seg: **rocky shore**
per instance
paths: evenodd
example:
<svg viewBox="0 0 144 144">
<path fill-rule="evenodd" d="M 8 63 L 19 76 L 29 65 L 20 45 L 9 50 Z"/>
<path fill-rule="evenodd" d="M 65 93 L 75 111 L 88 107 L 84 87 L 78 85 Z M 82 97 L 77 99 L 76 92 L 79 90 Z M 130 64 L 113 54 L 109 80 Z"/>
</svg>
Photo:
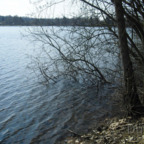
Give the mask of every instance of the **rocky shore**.
<svg viewBox="0 0 144 144">
<path fill-rule="evenodd" d="M 102 122 L 101 122 L 97 128 L 95 128 L 86 134 L 80 135 L 70 130 L 69 131 L 71 134 L 72 135 L 59 142 L 59 144 L 144 144 L 144 118 L 134 119 L 128 117 L 126 118 L 112 118 L 106 119 Z"/>
</svg>

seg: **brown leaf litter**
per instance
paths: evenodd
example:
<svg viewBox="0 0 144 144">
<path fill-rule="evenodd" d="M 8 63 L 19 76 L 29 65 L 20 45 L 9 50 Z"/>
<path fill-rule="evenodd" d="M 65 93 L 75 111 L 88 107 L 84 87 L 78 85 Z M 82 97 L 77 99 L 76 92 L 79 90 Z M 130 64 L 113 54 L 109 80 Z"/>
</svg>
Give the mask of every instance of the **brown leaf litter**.
<svg viewBox="0 0 144 144">
<path fill-rule="evenodd" d="M 104 122 L 99 125 L 100 126 L 92 130 L 88 133 L 81 135 L 77 134 L 74 132 L 70 130 L 69 131 L 74 135 L 69 137 L 68 137 L 59 143 L 62 144 L 144 144 L 144 118 L 139 118 L 141 119 L 134 120 L 130 118 L 126 118 L 120 119 L 116 118 L 113 118 L 109 119 L 105 119 Z"/>
</svg>

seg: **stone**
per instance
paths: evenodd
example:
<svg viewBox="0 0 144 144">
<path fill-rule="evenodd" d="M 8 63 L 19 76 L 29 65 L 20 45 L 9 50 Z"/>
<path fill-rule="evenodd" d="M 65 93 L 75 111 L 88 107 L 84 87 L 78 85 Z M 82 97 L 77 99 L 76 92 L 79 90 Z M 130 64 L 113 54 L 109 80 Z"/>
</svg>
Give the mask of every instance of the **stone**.
<svg viewBox="0 0 144 144">
<path fill-rule="evenodd" d="M 79 140 L 77 139 L 76 138 L 75 143 L 79 143 Z"/>
</svg>

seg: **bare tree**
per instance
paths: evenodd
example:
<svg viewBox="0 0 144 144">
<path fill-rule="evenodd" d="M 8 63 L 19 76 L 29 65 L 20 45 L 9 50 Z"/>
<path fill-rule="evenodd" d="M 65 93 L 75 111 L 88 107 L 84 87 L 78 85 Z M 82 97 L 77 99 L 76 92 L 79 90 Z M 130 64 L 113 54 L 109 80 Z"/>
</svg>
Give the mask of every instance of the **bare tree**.
<svg viewBox="0 0 144 144">
<path fill-rule="evenodd" d="M 100 82 L 117 82 L 118 78 L 122 76 L 121 70 L 124 72 L 123 76 L 124 80 L 126 93 L 124 99 L 130 115 L 141 115 L 143 112 L 143 108 L 138 94 L 137 87 L 137 80 L 134 75 L 136 74 L 138 68 L 144 68 L 144 16 L 143 1 L 139 0 L 131 0 L 131 2 L 128 0 L 113 0 L 115 1 L 107 0 L 79 0 L 82 6 L 81 8 L 83 13 L 78 15 L 82 17 L 85 16 L 87 19 L 95 16 L 102 20 L 106 23 L 106 27 L 80 27 L 76 26 L 72 27 L 51 28 L 46 28 L 42 27 L 36 31 L 32 31 L 31 33 L 35 39 L 42 42 L 44 55 L 48 61 L 41 62 L 41 64 L 39 64 L 39 68 L 44 77 L 48 80 L 56 81 L 61 77 L 66 77 L 77 81 L 96 85 Z M 119 59 L 120 57 L 122 61 L 123 69 L 121 69 L 121 65 Z M 107 22 L 110 20 L 113 22 L 113 25 Z M 142 85 L 144 85 L 144 81 L 141 80 Z M 39 63 L 42 60 L 38 59 Z"/>
<path fill-rule="evenodd" d="M 116 49 L 117 43 L 114 43 L 114 39 L 110 39 L 110 33 L 106 29 L 102 27 L 98 28 L 80 27 L 72 27 L 52 28 L 47 29 L 42 27 L 37 31 L 31 32 L 31 33 L 36 41 L 40 41 L 43 45 L 43 55 L 45 58 L 45 62 L 41 62 L 43 59 L 37 59 L 39 64 L 40 71 L 42 72 L 47 80 L 51 80 L 55 81 L 61 77 L 69 78 L 82 83 L 92 84 L 96 85 L 100 82 L 111 82 L 112 77 L 115 77 L 113 72 L 117 70 L 118 58 L 119 53 Z M 111 46 L 111 49 L 108 48 Z"/>
<path fill-rule="evenodd" d="M 115 0 L 114 2 L 116 11 L 117 21 L 118 28 L 119 34 L 119 38 L 121 53 L 123 65 L 124 74 L 124 78 L 126 91 L 125 98 L 125 102 L 130 109 L 129 110 L 130 114 L 139 115 L 141 113 L 143 113 L 143 109 L 144 110 L 138 96 L 136 85 L 134 74 L 134 72 L 132 64 L 130 57 L 129 49 L 127 39 L 126 29 L 124 15 L 124 10 L 122 4 L 122 0 Z"/>
</svg>

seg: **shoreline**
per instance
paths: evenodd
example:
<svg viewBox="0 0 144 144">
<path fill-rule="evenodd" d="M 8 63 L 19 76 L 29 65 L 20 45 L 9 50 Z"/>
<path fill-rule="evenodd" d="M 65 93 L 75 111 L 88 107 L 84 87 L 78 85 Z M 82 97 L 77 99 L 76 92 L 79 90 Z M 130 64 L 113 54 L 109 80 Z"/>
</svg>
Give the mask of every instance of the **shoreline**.
<svg viewBox="0 0 144 144">
<path fill-rule="evenodd" d="M 130 117 L 121 118 L 115 117 L 113 118 L 107 118 L 102 122 L 100 123 L 98 127 L 93 129 L 89 132 L 85 134 L 81 135 L 76 133 L 72 131 L 70 132 L 71 134 L 71 136 L 69 136 L 63 139 L 56 144 L 60 144 L 100 144 L 127 144 L 131 143 L 140 144 L 144 144 L 144 118 L 134 119 L 133 119 Z"/>
<path fill-rule="evenodd" d="M 140 119 L 135 119 L 127 116 L 126 110 L 124 108 L 121 101 L 120 100 L 123 95 L 122 96 L 122 91 L 117 89 L 113 89 L 113 93 L 107 96 L 110 97 L 110 101 L 115 104 L 113 104 L 112 109 L 113 115 L 107 115 L 99 119 L 96 124 L 93 128 L 89 129 L 89 127 L 87 128 L 87 132 L 81 134 L 71 130 L 68 130 L 68 134 L 60 139 L 59 140 L 56 144 L 134 144 L 144 144 L 144 117 L 138 118 Z"/>
</svg>

